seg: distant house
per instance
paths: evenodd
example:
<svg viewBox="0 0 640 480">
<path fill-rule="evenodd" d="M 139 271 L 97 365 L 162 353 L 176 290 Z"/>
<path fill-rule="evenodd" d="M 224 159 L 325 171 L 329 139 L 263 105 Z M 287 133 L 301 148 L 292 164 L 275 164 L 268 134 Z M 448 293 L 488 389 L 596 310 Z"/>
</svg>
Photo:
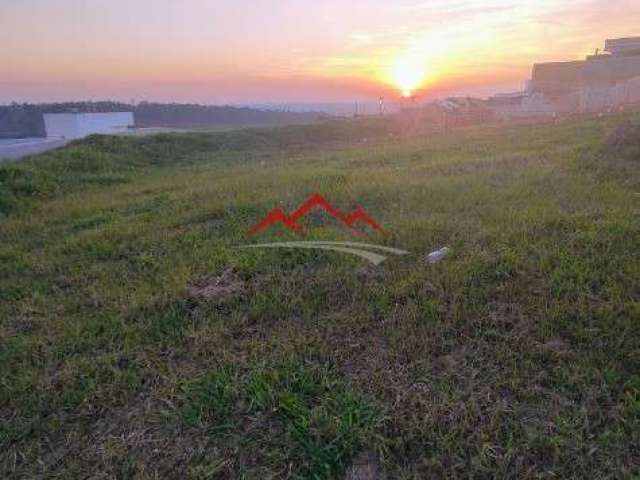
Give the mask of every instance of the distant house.
<svg viewBox="0 0 640 480">
<path fill-rule="evenodd" d="M 627 56 L 635 56 L 640 55 L 640 37 L 628 37 L 630 38 L 607 39 L 605 43 L 605 51 L 606 51 L 614 55 Z"/>
<path fill-rule="evenodd" d="M 112 112 L 108 113 L 57 113 L 43 114 L 47 138 L 54 138 L 77 139 L 93 134 L 114 134 L 121 133 L 126 131 L 134 126 L 134 116 L 132 112 Z"/>
<path fill-rule="evenodd" d="M 640 38 L 607 39 L 605 46 L 605 54 L 591 55 L 581 61 L 534 64 L 532 79 L 532 91 L 541 94 L 560 112 L 598 112 L 627 104 L 640 102 L 640 90 L 638 86 L 640 79 Z"/>
<path fill-rule="evenodd" d="M 488 104 L 500 118 L 556 117 L 557 115 L 583 113 L 600 113 L 623 108 L 628 105 L 640 105 L 640 37 L 606 40 L 604 53 L 598 50 L 595 55 L 589 55 L 584 60 L 574 61 L 538 63 L 533 66 L 532 77 L 528 82 L 524 91 L 511 94 L 499 94 L 489 99 Z"/>
</svg>

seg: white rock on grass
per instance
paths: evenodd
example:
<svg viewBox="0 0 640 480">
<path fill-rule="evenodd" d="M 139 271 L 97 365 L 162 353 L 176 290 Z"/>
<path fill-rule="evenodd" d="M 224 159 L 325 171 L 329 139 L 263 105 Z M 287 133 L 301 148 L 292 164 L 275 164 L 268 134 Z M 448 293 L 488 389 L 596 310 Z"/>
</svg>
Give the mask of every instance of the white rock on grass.
<svg viewBox="0 0 640 480">
<path fill-rule="evenodd" d="M 427 263 L 432 264 L 438 263 L 440 261 L 447 255 L 450 251 L 449 247 L 446 247 L 446 246 L 439 249 L 428 254 L 426 258 Z"/>
</svg>

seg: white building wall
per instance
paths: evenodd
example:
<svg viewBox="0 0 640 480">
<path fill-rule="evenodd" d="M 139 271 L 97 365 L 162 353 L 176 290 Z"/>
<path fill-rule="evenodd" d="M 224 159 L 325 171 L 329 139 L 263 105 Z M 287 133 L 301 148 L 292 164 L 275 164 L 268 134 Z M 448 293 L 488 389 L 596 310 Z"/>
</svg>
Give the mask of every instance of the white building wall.
<svg viewBox="0 0 640 480">
<path fill-rule="evenodd" d="M 77 118 L 77 114 L 44 114 L 43 116 L 45 125 L 46 135 L 51 138 L 67 138 L 71 139 L 78 138 Z"/>
<path fill-rule="evenodd" d="M 586 87 L 581 90 L 581 108 L 583 112 L 588 113 L 606 112 L 611 109 L 620 107 L 630 104 L 636 104 L 640 103 L 640 76 L 620 83 L 610 87 Z"/>
<path fill-rule="evenodd" d="M 44 114 L 44 119 L 47 137 L 54 137 L 70 139 L 82 138 L 92 134 L 114 134 L 121 133 L 134 126 L 134 117 L 132 112 L 113 112 L 111 113 L 73 113 L 51 114 Z"/>
<path fill-rule="evenodd" d="M 133 113 L 129 112 L 116 112 L 112 113 L 95 113 L 79 114 L 78 121 L 78 132 L 81 137 L 93 134 L 112 134 L 125 132 L 128 128 L 133 127 L 134 123 Z"/>
<path fill-rule="evenodd" d="M 552 118 L 557 112 L 555 107 L 540 93 L 536 93 L 523 96 L 520 102 L 512 105 L 499 105 L 492 108 L 498 117 L 505 120 L 512 119 L 539 118 Z"/>
</svg>

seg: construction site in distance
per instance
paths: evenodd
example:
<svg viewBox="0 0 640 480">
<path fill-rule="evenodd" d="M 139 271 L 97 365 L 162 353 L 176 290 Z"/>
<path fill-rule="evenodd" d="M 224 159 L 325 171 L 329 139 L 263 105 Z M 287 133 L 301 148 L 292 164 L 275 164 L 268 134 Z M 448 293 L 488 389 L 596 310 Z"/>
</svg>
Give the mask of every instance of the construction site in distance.
<svg viewBox="0 0 640 480">
<path fill-rule="evenodd" d="M 445 121 L 453 125 L 483 122 L 491 119 L 500 121 L 511 120 L 533 121 L 580 115 L 596 115 L 610 113 L 640 106 L 640 37 L 607 39 L 603 51 L 597 50 L 583 60 L 534 64 L 531 79 L 526 81 L 523 91 L 497 94 L 487 99 L 459 97 L 433 101 L 425 105 L 423 114 L 434 119 L 444 114 Z"/>
</svg>

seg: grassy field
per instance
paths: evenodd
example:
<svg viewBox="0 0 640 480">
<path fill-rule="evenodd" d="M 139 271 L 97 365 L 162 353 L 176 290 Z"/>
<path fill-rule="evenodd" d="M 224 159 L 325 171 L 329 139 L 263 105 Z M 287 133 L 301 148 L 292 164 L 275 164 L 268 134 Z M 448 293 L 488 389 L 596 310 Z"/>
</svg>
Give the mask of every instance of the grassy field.
<svg viewBox="0 0 640 480">
<path fill-rule="evenodd" d="M 364 479 L 499 478 L 638 478 L 640 471 L 640 122 L 638 117 L 624 116 L 549 125 L 469 128 L 444 135 L 407 136 L 384 120 L 331 122 L 315 125 L 214 133 L 166 134 L 141 138 L 94 137 L 0 169 L 0 478 L 113 478 Z M 320 193 L 344 212 L 361 205 L 384 227 L 386 234 L 366 232 L 357 239 L 410 251 L 375 267 L 355 256 L 312 250 L 238 249 L 241 244 L 299 238 L 280 229 L 252 239 L 246 231 L 274 206 L 291 212 L 312 193 Z M 349 233 L 318 212 L 304 221 L 308 239 L 351 240 Z M 188 292 L 206 282 L 219 287 L 207 302 Z M 443 245 L 451 248 L 451 254 L 432 266 L 424 256 Z"/>
</svg>

